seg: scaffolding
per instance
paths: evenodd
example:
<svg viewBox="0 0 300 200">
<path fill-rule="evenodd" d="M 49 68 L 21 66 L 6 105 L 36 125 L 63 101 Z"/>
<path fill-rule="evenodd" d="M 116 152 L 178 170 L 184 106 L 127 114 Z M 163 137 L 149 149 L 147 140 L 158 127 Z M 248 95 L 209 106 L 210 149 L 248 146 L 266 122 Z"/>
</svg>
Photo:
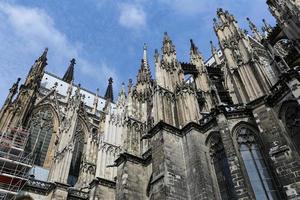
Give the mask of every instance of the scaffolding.
<svg viewBox="0 0 300 200">
<path fill-rule="evenodd" d="M 33 163 L 33 157 L 31 152 L 26 152 L 25 149 L 29 136 L 28 131 L 22 128 L 18 127 L 19 128 L 9 128 L 8 132 L 0 133 L 0 140 L 0 200 L 11 200 L 15 199 L 16 195 L 20 192 L 25 184 L 28 180 L 29 176 L 29 171 L 32 167 Z"/>
</svg>

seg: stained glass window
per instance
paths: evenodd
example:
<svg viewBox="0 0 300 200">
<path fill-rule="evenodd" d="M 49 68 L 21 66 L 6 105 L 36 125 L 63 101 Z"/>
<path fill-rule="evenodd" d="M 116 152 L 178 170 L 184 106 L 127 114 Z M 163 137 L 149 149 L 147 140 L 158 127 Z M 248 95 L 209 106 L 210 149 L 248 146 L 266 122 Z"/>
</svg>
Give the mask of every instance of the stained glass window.
<svg viewBox="0 0 300 200">
<path fill-rule="evenodd" d="M 228 162 L 220 136 L 216 132 L 210 139 L 210 153 L 212 158 L 213 164 L 213 166 L 217 180 L 218 186 L 222 200 L 227 200 L 234 199 L 234 187 L 231 176 Z"/>
<path fill-rule="evenodd" d="M 257 144 L 252 130 L 248 128 L 240 128 L 237 133 L 239 146 L 242 157 L 253 191 L 255 195 L 256 199 L 262 199 L 273 200 L 277 199 L 277 192 L 267 167 L 262 156 L 259 148 Z"/>
<path fill-rule="evenodd" d="M 74 137 L 74 149 L 69 173 L 68 180 L 67 182 L 72 186 L 74 186 L 76 183 L 78 179 L 80 172 L 80 168 L 83 150 L 84 148 L 84 134 L 83 127 L 81 123 L 79 123 L 76 128 L 76 131 Z"/>
<path fill-rule="evenodd" d="M 35 160 L 34 164 L 39 166 L 43 166 L 48 150 L 53 131 L 53 114 L 51 110 L 47 108 L 43 108 L 34 113 L 31 118 L 29 124 L 29 134 L 30 132 L 28 143 L 26 147 L 27 151 L 32 152 Z"/>
</svg>

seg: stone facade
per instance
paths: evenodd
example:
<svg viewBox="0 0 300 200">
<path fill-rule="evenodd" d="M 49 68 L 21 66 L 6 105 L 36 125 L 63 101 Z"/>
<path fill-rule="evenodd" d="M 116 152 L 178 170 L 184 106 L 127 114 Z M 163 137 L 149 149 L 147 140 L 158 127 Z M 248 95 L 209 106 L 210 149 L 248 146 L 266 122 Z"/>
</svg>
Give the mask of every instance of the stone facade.
<svg viewBox="0 0 300 200">
<path fill-rule="evenodd" d="M 47 180 L 39 180 L 36 176 L 28 180 L 18 198 L 40 199 L 143 200 L 187 199 L 191 200 L 208 199 L 300 199 L 300 104 L 299 37 L 300 29 L 299 14 L 300 2 L 296 0 L 267 0 L 271 12 L 277 20 L 277 26 L 273 28 L 265 22 L 262 33 L 247 17 L 252 34 L 248 34 L 240 28 L 234 16 L 227 11 L 218 8 L 213 27 L 219 40 L 220 51 L 211 43 L 212 57 L 206 62 L 191 39 L 190 62 L 180 62 L 176 56 L 176 48 L 168 34 L 164 33 L 162 51 L 155 50 L 155 80 L 152 76 L 147 56 L 147 48 L 144 44 L 141 66 L 138 72 L 136 83 L 129 79 L 127 92 L 124 83 L 115 102 L 113 98 L 113 82 L 111 77 L 104 97 L 99 96 L 99 91 L 92 93 L 73 83 L 75 59 L 72 59 L 63 79 L 44 71 L 47 64 L 47 50 L 39 57 L 31 68 L 24 84 L 18 87 L 19 79 L 12 87 L 0 113 L 0 131 L 5 132 L 11 127 L 26 127 L 31 133 L 27 151 L 32 152 L 36 159 L 35 164 L 49 171 Z"/>
</svg>

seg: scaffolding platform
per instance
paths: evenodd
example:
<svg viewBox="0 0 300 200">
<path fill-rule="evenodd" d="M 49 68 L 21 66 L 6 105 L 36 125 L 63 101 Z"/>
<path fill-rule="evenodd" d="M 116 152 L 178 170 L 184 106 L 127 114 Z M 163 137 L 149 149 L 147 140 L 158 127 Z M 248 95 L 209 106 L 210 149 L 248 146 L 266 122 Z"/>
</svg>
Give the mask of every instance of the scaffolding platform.
<svg viewBox="0 0 300 200">
<path fill-rule="evenodd" d="M 29 175 L 28 173 L 32 167 L 33 163 L 33 158 L 31 152 L 26 152 L 25 148 L 28 141 L 29 134 L 28 131 L 22 128 L 10 128 L 6 133 L 0 133 L 0 140 L 0 200 L 11 200 L 15 199 L 16 195 L 20 192 L 27 181 L 28 181 Z"/>
</svg>

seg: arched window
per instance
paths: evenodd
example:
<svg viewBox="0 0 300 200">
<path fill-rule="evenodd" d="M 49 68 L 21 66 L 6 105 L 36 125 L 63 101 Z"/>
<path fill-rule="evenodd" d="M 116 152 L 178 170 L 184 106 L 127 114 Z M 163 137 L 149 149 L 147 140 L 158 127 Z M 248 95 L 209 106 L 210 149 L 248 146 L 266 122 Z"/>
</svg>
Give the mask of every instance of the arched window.
<svg viewBox="0 0 300 200">
<path fill-rule="evenodd" d="M 288 102 L 290 103 L 286 103 L 283 107 L 283 117 L 285 125 L 292 143 L 293 143 L 295 148 L 297 149 L 298 153 L 300 153 L 300 105 L 296 102 Z"/>
<path fill-rule="evenodd" d="M 29 122 L 29 133 L 30 133 L 28 142 L 26 148 L 27 151 L 32 152 L 35 159 L 34 165 L 43 166 L 46 158 L 49 146 L 53 131 L 54 118 L 53 113 L 49 108 L 45 107 L 44 107 L 33 113 L 33 114 Z"/>
<path fill-rule="evenodd" d="M 271 177 L 265 163 L 255 138 L 254 133 L 250 128 L 246 127 L 242 127 L 237 130 L 237 140 L 243 161 L 253 190 L 255 195 L 256 199 L 265 199 L 269 200 L 278 199 L 277 194 L 276 188 L 275 188 Z"/>
<path fill-rule="evenodd" d="M 217 180 L 218 186 L 222 200 L 226 200 L 235 199 L 234 196 L 235 196 L 234 187 L 231 176 L 228 162 L 224 149 L 222 141 L 220 136 L 219 133 L 213 133 L 213 134 L 209 140 L 210 154 L 212 161 L 213 166 Z"/>
<path fill-rule="evenodd" d="M 74 148 L 71 162 L 68 179 L 67 182 L 69 184 L 72 186 L 74 186 L 77 182 L 79 176 L 82 157 L 84 146 L 84 132 L 82 123 L 78 123 L 76 129 L 73 142 L 74 142 Z"/>
</svg>

